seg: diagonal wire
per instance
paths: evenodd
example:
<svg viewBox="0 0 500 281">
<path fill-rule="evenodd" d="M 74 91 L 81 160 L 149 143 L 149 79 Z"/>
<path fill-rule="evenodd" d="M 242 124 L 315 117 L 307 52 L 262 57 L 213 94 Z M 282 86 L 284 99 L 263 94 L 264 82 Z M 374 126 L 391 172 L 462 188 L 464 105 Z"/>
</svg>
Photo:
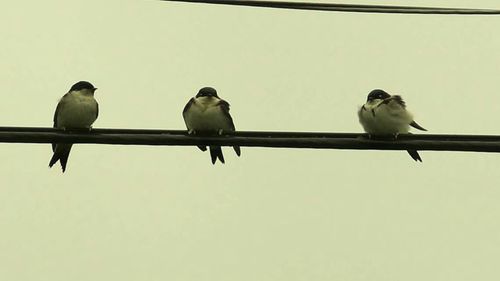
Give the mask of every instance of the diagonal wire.
<svg viewBox="0 0 500 281">
<path fill-rule="evenodd" d="M 386 13 L 409 14 L 421 14 L 466 15 L 500 15 L 500 10 L 492 9 L 477 9 L 455 8 L 422 7 L 402 6 L 378 5 L 343 4 L 325 3 L 292 2 L 284 1 L 262 1 L 232 0 L 159 0 L 161 1 L 199 3 L 208 4 L 230 5 L 274 8 L 308 10 L 328 11 L 347 12 L 370 13 Z"/>
</svg>

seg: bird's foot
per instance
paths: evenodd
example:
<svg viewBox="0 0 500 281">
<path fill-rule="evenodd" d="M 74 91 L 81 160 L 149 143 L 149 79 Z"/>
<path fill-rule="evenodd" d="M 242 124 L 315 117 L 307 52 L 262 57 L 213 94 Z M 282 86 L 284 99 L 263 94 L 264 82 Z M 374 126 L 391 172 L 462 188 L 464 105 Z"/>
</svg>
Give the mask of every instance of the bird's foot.
<svg viewBox="0 0 500 281">
<path fill-rule="evenodd" d="M 393 134 L 394 140 L 397 140 L 400 133 L 396 132 L 398 133 L 395 133 Z"/>
<path fill-rule="evenodd" d="M 367 133 L 363 134 L 362 134 L 357 138 L 360 139 L 371 139 L 371 135 Z"/>
<path fill-rule="evenodd" d="M 219 134 L 217 135 L 223 135 L 224 132 L 223 129 L 219 129 L 217 133 Z"/>
<path fill-rule="evenodd" d="M 197 132 L 193 129 L 189 129 L 188 131 L 188 135 L 195 135 L 196 133 Z"/>
</svg>

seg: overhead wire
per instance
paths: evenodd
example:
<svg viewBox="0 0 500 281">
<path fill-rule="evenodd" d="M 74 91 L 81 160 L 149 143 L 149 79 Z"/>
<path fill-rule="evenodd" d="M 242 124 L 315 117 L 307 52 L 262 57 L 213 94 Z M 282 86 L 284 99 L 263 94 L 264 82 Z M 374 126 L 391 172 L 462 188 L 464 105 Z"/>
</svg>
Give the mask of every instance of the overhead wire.
<svg viewBox="0 0 500 281">
<path fill-rule="evenodd" d="M 285 9 L 308 10 L 324 11 L 343 12 L 370 13 L 412 14 L 429 14 L 452 15 L 500 15 L 500 10 L 494 9 L 451 8 L 433 7 L 400 6 L 390 5 L 372 5 L 350 4 L 323 3 L 307 2 L 273 1 L 263 1 L 257 0 L 253 1 L 243 0 L 161 0 L 159 1 L 172 2 L 181 2 L 205 4 L 228 5 Z"/>
<path fill-rule="evenodd" d="M 182 146 L 213 145 L 228 146 L 284 148 L 337 149 L 366 150 L 404 150 L 413 149 L 417 150 L 448 151 L 500 152 L 500 136 L 496 135 L 429 135 L 405 134 L 396 137 L 392 136 L 372 137 L 363 133 L 334 133 L 312 132 L 280 132 L 244 131 L 221 135 L 191 135 L 185 130 L 104 129 L 80 130 L 64 131 L 52 128 L 26 127 L 0 127 L 0 142 L 9 143 L 64 143 L 124 145 Z"/>
</svg>

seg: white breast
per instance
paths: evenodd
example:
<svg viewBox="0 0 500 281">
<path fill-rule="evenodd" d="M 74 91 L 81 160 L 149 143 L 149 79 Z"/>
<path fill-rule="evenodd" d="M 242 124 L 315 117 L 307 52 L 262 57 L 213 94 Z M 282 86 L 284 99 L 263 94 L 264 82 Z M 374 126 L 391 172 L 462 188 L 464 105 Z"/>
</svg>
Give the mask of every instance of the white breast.
<svg viewBox="0 0 500 281">
<path fill-rule="evenodd" d="M 225 131 L 232 131 L 231 121 L 229 120 L 222 110 L 220 106 L 217 105 L 220 100 L 216 98 L 201 97 L 199 98 L 195 98 L 195 100 L 189 109 L 184 115 L 184 118 L 187 128 L 191 130 L 205 131 L 216 131 L 221 129 Z"/>
<path fill-rule="evenodd" d="M 409 132 L 409 125 L 412 121 L 413 117 L 410 112 L 395 103 L 391 103 L 378 106 L 380 102 L 374 102 L 365 104 L 365 110 L 362 109 L 358 112 L 359 120 L 366 132 L 370 134 L 394 134 L 398 133 L 403 134 Z"/>
<path fill-rule="evenodd" d="M 361 107 L 358 111 L 358 115 L 360 124 L 362 125 L 366 133 L 373 133 L 373 131 L 375 131 L 377 126 L 376 121 L 370 108 L 366 105 L 363 107 L 365 108 Z"/>
<path fill-rule="evenodd" d="M 65 97 L 59 102 L 63 103 L 59 109 L 57 120 L 58 128 L 90 128 L 93 123 L 96 119 L 97 111 L 97 103 L 93 96 L 94 95 L 84 94 L 80 92 L 73 92 Z"/>
</svg>

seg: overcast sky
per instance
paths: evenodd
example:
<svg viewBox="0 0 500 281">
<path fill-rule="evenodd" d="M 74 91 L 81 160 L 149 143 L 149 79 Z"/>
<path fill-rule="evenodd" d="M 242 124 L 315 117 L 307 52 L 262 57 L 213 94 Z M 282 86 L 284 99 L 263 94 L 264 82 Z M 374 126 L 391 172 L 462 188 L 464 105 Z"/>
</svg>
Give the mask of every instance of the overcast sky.
<svg viewBox="0 0 500 281">
<path fill-rule="evenodd" d="M 450 152 L 421 152 L 424 163 L 416 163 L 403 151 L 368 151 L 243 148 L 239 159 L 230 148 L 224 148 L 226 164 L 211 165 L 209 154 L 194 147 L 170 147 L 74 145 L 65 175 L 58 166 L 47 168 L 52 152 L 48 144 L 0 144 L 0 280 L 261 280 L 498 280 L 500 276 L 500 181 L 497 175 L 500 155 Z M 181 114 L 184 105 L 201 87 L 212 86 L 229 102 L 237 130 L 362 132 L 356 112 L 370 90 L 378 87 L 403 96 L 416 121 L 432 133 L 475 134 L 499 134 L 500 90 L 500 16 L 440 16 L 351 14 L 121 0 L 95 1 L 46 1 L 11 1 L 0 4 L 0 79 L 1 83 L 0 126 L 50 126 L 57 101 L 78 80 L 88 80 L 99 88 L 95 94 L 101 109 L 95 128 L 147 128 L 186 129 Z M 440 1 L 411 1 L 413 5 L 440 5 L 476 8 L 500 8 L 498 0 L 456 0 Z M 382 4 L 410 4 L 397 0 L 376 2 Z"/>
</svg>

